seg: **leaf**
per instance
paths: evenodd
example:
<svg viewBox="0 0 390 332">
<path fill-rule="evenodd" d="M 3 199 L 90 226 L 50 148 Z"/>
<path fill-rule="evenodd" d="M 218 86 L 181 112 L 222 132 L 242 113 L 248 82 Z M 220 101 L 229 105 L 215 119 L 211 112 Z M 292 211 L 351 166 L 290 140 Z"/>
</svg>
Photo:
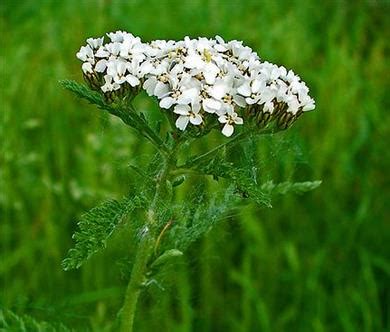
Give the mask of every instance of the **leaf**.
<svg viewBox="0 0 390 332">
<path fill-rule="evenodd" d="M 204 188 L 199 185 L 199 189 L 194 188 L 193 193 L 193 198 L 188 198 L 187 203 L 179 205 L 176 215 L 175 223 L 173 227 L 167 234 L 168 239 L 167 243 L 171 246 L 183 251 L 192 243 L 200 238 L 209 231 L 219 222 L 225 217 L 227 213 L 232 212 L 238 201 L 237 196 L 234 192 L 234 186 L 231 186 L 220 192 L 215 193 L 211 198 L 204 195 Z"/>
<path fill-rule="evenodd" d="M 76 94 L 77 96 L 86 100 L 90 103 L 95 105 L 99 108 L 108 112 L 113 115 L 118 117 L 127 125 L 133 128 L 140 134 L 146 138 L 162 153 L 168 154 L 169 152 L 163 141 L 150 125 L 143 113 L 137 114 L 137 113 L 129 101 L 125 100 L 119 101 L 110 105 L 106 103 L 100 94 L 90 89 L 84 85 L 71 80 L 63 80 L 59 82 L 63 87 Z"/>
<path fill-rule="evenodd" d="M 137 197 L 130 199 L 125 199 L 121 201 L 111 200 L 105 202 L 82 215 L 78 224 L 79 229 L 73 236 L 76 242 L 75 247 L 69 250 L 67 257 L 63 260 L 62 265 L 64 270 L 77 269 L 94 254 L 106 247 L 106 243 L 123 219 L 136 208 L 140 207 L 140 199 Z"/>
<path fill-rule="evenodd" d="M 261 187 L 262 190 L 271 194 L 281 194 L 283 195 L 292 192 L 297 194 L 301 194 L 315 189 L 321 185 L 322 181 L 318 180 L 317 181 L 295 182 L 284 182 L 275 184 L 272 180 L 263 184 Z"/>
<path fill-rule="evenodd" d="M 321 183 L 321 181 L 291 182 L 284 182 L 275 184 L 272 180 L 262 184 L 258 183 L 257 177 L 258 169 L 255 162 L 255 141 L 251 139 L 246 144 L 242 144 L 240 152 L 234 151 L 235 162 L 230 162 L 226 160 L 226 154 L 224 150 L 217 151 L 212 158 L 204 159 L 196 165 L 196 170 L 201 173 L 211 175 L 216 179 L 220 178 L 224 178 L 231 183 L 235 185 L 237 193 L 243 198 L 247 198 L 252 200 L 259 205 L 265 205 L 271 208 L 271 201 L 272 195 L 292 193 L 300 194 L 317 188 Z"/>
<path fill-rule="evenodd" d="M 151 265 L 151 268 L 155 268 L 165 263 L 173 258 L 179 257 L 183 255 L 183 252 L 179 250 L 175 249 L 169 249 L 171 250 L 167 250 L 155 260 L 154 261 Z"/>
<path fill-rule="evenodd" d="M 74 93 L 80 98 L 86 99 L 86 100 L 92 104 L 94 104 L 102 108 L 106 108 L 110 106 L 106 105 L 101 95 L 97 92 L 93 91 L 83 84 L 80 84 L 72 80 L 62 80 L 58 82 L 66 89 Z"/>
<path fill-rule="evenodd" d="M 45 322 L 38 322 L 33 318 L 27 315 L 19 316 L 9 310 L 0 310 L 0 332 L 6 331 L 31 332 L 70 332 L 74 330 L 69 329 L 62 324 L 58 323 L 52 324 Z"/>
<path fill-rule="evenodd" d="M 105 102 L 101 94 L 88 88 L 86 85 L 78 83 L 72 80 L 62 80 L 58 82 L 66 89 L 74 93 L 78 97 L 87 100 L 91 104 L 95 105 L 99 108 L 108 112 L 118 117 L 126 124 L 134 127 L 131 117 L 119 107 L 117 108 L 111 106 Z"/>
<path fill-rule="evenodd" d="M 196 170 L 204 174 L 212 175 L 215 179 L 224 178 L 235 186 L 236 192 L 243 198 L 249 198 L 258 204 L 263 205 L 270 206 L 270 195 L 266 193 L 258 183 L 257 184 L 256 178 L 251 171 L 248 171 L 244 168 L 236 166 L 232 162 L 228 162 L 222 152 L 217 154 L 210 160 L 198 165 Z"/>
</svg>

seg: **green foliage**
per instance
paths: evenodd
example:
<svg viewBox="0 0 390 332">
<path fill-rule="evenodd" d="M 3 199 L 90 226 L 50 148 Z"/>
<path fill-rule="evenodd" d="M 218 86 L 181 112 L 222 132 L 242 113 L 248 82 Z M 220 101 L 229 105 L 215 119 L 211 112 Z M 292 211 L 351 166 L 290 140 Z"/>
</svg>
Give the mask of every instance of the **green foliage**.
<svg viewBox="0 0 390 332">
<path fill-rule="evenodd" d="M 164 142 L 148 123 L 143 113 L 137 114 L 132 105 L 130 100 L 120 100 L 112 104 L 107 104 L 100 93 L 93 91 L 84 85 L 71 80 L 63 80 L 59 82 L 63 87 L 74 93 L 78 97 L 86 100 L 90 103 L 95 105 L 101 109 L 107 111 L 111 114 L 120 118 L 124 123 L 137 131 L 141 135 L 149 140 L 157 149 L 160 153 L 167 154 L 167 149 Z"/>
<path fill-rule="evenodd" d="M 190 245 L 212 230 L 217 224 L 225 218 L 228 213 L 231 213 L 240 201 L 235 192 L 234 186 L 230 186 L 222 191 L 218 191 L 211 195 L 206 194 L 202 185 L 199 185 L 193 192 L 191 196 L 184 202 L 176 207 L 176 212 L 174 215 L 173 225 L 167 236 L 168 238 L 167 242 L 182 251 L 186 250 Z"/>
<path fill-rule="evenodd" d="M 244 149 L 246 157 L 239 159 L 239 163 L 230 162 L 226 160 L 226 151 L 224 150 L 218 152 L 205 159 L 201 158 L 201 162 L 195 164 L 195 169 L 201 173 L 212 175 L 215 179 L 224 178 L 235 186 L 237 192 L 243 198 L 248 198 L 261 205 L 271 206 L 271 196 L 275 194 L 286 194 L 290 192 L 298 194 L 313 190 L 321 184 L 321 181 L 291 182 L 284 182 L 276 184 L 271 180 L 263 184 L 258 183 L 258 175 L 256 170 L 262 169 L 257 165 L 253 157 L 255 150 L 254 145 L 246 144 L 241 144 Z"/>
<path fill-rule="evenodd" d="M 30 316 L 26 315 L 19 316 L 9 310 L 0 310 L 0 331 L 3 332 L 70 332 L 74 330 L 69 329 L 62 324 L 54 324 L 46 322 L 39 322 Z"/>
<path fill-rule="evenodd" d="M 61 80 L 59 83 L 66 89 L 72 92 L 78 97 L 86 100 L 90 103 L 95 105 L 103 109 L 111 110 L 111 107 L 105 103 L 103 99 L 101 94 L 97 92 L 92 90 L 85 85 L 72 80 Z M 111 111 L 115 112 L 114 110 Z"/>
<path fill-rule="evenodd" d="M 107 241 L 118 228 L 123 220 L 135 209 L 141 206 L 141 200 L 137 197 L 129 199 L 123 199 L 122 201 L 110 200 L 105 202 L 82 215 L 78 224 L 78 230 L 73 236 L 76 243 L 74 248 L 69 250 L 67 258 L 63 260 L 62 267 L 66 270 L 74 269 L 78 268 L 94 254 L 105 248 Z"/>
</svg>

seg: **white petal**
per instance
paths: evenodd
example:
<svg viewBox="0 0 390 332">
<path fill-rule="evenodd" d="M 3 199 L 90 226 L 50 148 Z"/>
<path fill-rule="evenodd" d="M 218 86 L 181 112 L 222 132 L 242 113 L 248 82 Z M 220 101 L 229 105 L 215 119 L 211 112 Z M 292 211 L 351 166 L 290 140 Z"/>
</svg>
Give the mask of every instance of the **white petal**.
<svg viewBox="0 0 390 332">
<path fill-rule="evenodd" d="M 245 107 L 246 105 L 246 103 L 244 97 L 238 95 L 234 95 L 233 98 L 234 102 L 239 106 L 241 107 Z"/>
<path fill-rule="evenodd" d="M 310 101 L 306 104 L 303 106 L 302 111 L 310 111 L 315 109 L 315 104 L 314 100 L 310 98 Z"/>
<path fill-rule="evenodd" d="M 249 83 L 246 83 L 237 88 L 237 92 L 243 96 L 247 97 L 251 95 L 251 89 Z"/>
<path fill-rule="evenodd" d="M 143 85 L 143 90 L 144 88 L 149 96 L 150 96 L 154 95 L 156 84 L 157 81 L 155 77 L 151 77 L 146 80 L 145 81 Z"/>
<path fill-rule="evenodd" d="M 228 104 L 224 103 L 223 105 L 223 109 L 224 108 L 226 113 L 233 113 L 234 111 L 234 106 L 232 104 Z"/>
<path fill-rule="evenodd" d="M 101 73 L 105 71 L 107 67 L 107 60 L 103 59 L 100 60 L 96 63 L 95 68 L 96 71 Z"/>
<path fill-rule="evenodd" d="M 218 52 L 223 52 L 227 51 L 227 48 L 224 46 L 220 44 L 216 44 L 214 47 Z"/>
<path fill-rule="evenodd" d="M 113 79 L 114 78 L 110 75 L 105 75 L 104 78 L 106 84 L 111 84 L 111 83 Z"/>
<path fill-rule="evenodd" d="M 93 49 L 97 49 L 98 48 L 102 45 L 104 38 L 89 38 L 88 37 L 87 42 Z"/>
<path fill-rule="evenodd" d="M 187 126 L 189 121 L 189 117 L 187 116 L 181 116 L 183 115 L 179 116 L 177 120 L 176 121 L 176 127 L 183 131 Z"/>
<path fill-rule="evenodd" d="M 174 113 L 186 116 L 188 116 L 188 115 L 191 110 L 190 106 L 188 105 L 176 105 L 174 109 Z"/>
<path fill-rule="evenodd" d="M 174 99 L 171 97 L 166 97 L 162 99 L 159 104 L 161 108 L 169 109 L 173 104 L 174 103 Z"/>
<path fill-rule="evenodd" d="M 114 42 L 111 47 L 111 53 L 114 55 L 118 55 L 120 51 L 121 44 L 117 42 Z"/>
<path fill-rule="evenodd" d="M 149 73 L 154 69 L 153 66 L 150 61 L 147 61 L 143 62 L 140 66 L 139 70 L 142 75 L 143 76 Z"/>
<path fill-rule="evenodd" d="M 216 75 L 220 72 L 221 69 L 215 64 L 211 62 L 207 63 L 204 70 L 207 72 L 212 73 Z"/>
<path fill-rule="evenodd" d="M 109 53 L 108 51 L 103 48 L 105 47 L 100 47 L 96 53 L 95 56 L 98 57 L 102 58 L 107 57 L 109 57 Z"/>
<path fill-rule="evenodd" d="M 299 103 L 297 99 L 295 98 L 291 100 L 288 103 L 288 109 L 287 111 L 292 113 L 295 114 L 298 112 L 299 107 Z M 273 108 L 273 103 L 272 106 Z"/>
<path fill-rule="evenodd" d="M 249 105 L 252 105 L 256 103 L 256 100 L 251 98 L 245 98 L 245 102 Z"/>
<path fill-rule="evenodd" d="M 87 61 L 87 58 L 85 54 L 80 51 L 76 53 L 76 56 L 79 60 L 83 61 Z"/>
<path fill-rule="evenodd" d="M 216 79 L 217 74 L 212 72 L 205 72 L 204 75 L 206 83 L 210 85 L 214 84 Z"/>
<path fill-rule="evenodd" d="M 272 102 L 268 102 L 264 104 L 263 109 L 265 112 L 269 112 L 272 113 L 274 109 L 274 104 Z"/>
<path fill-rule="evenodd" d="M 280 66 L 279 69 L 279 75 L 283 77 L 285 77 L 287 75 L 287 71 L 285 67 L 284 66 Z"/>
<path fill-rule="evenodd" d="M 275 97 L 275 93 L 270 89 L 267 89 L 262 92 L 260 100 L 260 103 L 265 103 L 269 102 Z"/>
<path fill-rule="evenodd" d="M 204 69 L 204 74 L 206 82 L 206 83 L 211 84 L 213 84 L 217 75 L 220 71 L 220 68 L 216 65 L 215 64 L 210 62 L 209 64 L 208 62 Z M 211 80 L 212 82 L 208 83 L 210 82 L 207 80 Z"/>
<path fill-rule="evenodd" d="M 183 91 L 182 93 L 178 98 L 177 103 L 180 104 L 188 104 L 194 102 L 196 97 L 198 94 L 198 92 L 196 88 L 191 88 L 193 89 L 188 89 Z"/>
<path fill-rule="evenodd" d="M 117 71 L 118 75 L 122 76 L 125 73 L 126 69 L 126 62 L 122 61 L 119 61 L 117 64 Z"/>
<path fill-rule="evenodd" d="M 82 61 L 87 61 L 89 57 L 90 58 L 93 58 L 93 52 L 90 46 L 88 45 L 86 46 L 82 46 L 79 51 L 76 55 L 76 57 Z"/>
<path fill-rule="evenodd" d="M 222 99 L 222 97 L 224 97 L 228 88 L 226 85 L 219 83 L 221 84 L 216 83 L 210 90 L 210 95 L 216 99 Z"/>
<path fill-rule="evenodd" d="M 196 114 L 194 114 L 194 115 L 190 117 L 190 122 L 195 125 L 197 125 L 201 124 L 203 120 L 201 116 L 202 115 Z"/>
<path fill-rule="evenodd" d="M 126 79 L 129 84 L 133 87 L 134 87 L 140 84 L 140 82 L 138 78 L 134 76 L 129 74 L 129 75 L 126 76 Z"/>
<path fill-rule="evenodd" d="M 116 71 L 115 61 L 108 61 L 107 64 L 107 74 L 113 76 L 114 76 L 118 73 Z"/>
<path fill-rule="evenodd" d="M 200 112 L 201 108 L 201 106 L 199 102 L 198 101 L 196 102 L 191 104 L 192 108 L 192 112 L 197 114 L 198 113 Z"/>
<path fill-rule="evenodd" d="M 243 119 L 240 117 L 236 117 L 234 120 L 234 122 L 237 124 L 241 124 L 239 125 L 243 124 Z"/>
<path fill-rule="evenodd" d="M 217 35 L 215 37 L 216 41 L 220 44 L 225 44 L 225 42 L 223 38 L 221 36 Z"/>
<path fill-rule="evenodd" d="M 221 104 L 220 102 L 216 100 L 211 98 L 206 98 L 208 99 L 203 100 L 202 105 L 204 110 L 209 113 L 214 113 L 221 108 Z"/>
<path fill-rule="evenodd" d="M 222 134 L 226 136 L 226 137 L 230 137 L 233 133 L 234 131 L 234 127 L 231 125 L 227 123 L 226 123 L 223 128 L 222 130 Z"/>
<path fill-rule="evenodd" d="M 159 98 L 161 98 L 161 97 L 169 92 L 169 87 L 168 85 L 163 83 L 159 81 L 158 81 L 155 87 L 154 94 L 156 96 Z"/>
<path fill-rule="evenodd" d="M 187 68 L 196 68 L 201 69 L 204 64 L 203 60 L 201 58 L 198 54 L 193 54 L 188 56 L 187 55 L 186 61 L 184 65 Z"/>
<path fill-rule="evenodd" d="M 254 93 L 258 93 L 264 84 L 260 80 L 256 79 L 252 82 L 252 90 Z"/>
<path fill-rule="evenodd" d="M 93 73 L 92 67 L 91 63 L 87 62 L 85 62 L 84 64 L 83 62 L 82 69 L 84 73 Z"/>
<path fill-rule="evenodd" d="M 221 123 L 227 123 L 228 120 L 226 116 L 225 115 L 221 115 L 220 117 L 219 115 L 218 121 Z"/>
</svg>

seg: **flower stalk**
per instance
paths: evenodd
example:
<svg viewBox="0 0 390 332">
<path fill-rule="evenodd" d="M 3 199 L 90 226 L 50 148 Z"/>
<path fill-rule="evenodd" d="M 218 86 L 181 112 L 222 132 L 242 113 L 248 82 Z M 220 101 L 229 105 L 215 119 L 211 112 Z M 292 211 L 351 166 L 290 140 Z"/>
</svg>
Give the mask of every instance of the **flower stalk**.
<svg viewBox="0 0 390 332">
<path fill-rule="evenodd" d="M 140 295 L 143 287 L 147 281 L 148 264 L 155 251 L 158 238 L 156 235 L 156 226 L 157 222 L 156 213 L 156 209 L 159 201 L 164 198 L 170 199 L 169 194 L 166 198 L 166 182 L 170 169 L 175 167 L 176 157 L 174 151 L 168 157 L 164 157 L 161 169 L 156 177 L 155 192 L 154 196 L 146 215 L 146 221 L 141 233 L 141 238 L 137 247 L 133 266 L 126 292 L 123 306 L 121 310 L 121 323 L 120 332 L 132 332 L 133 330 L 134 319 L 138 301 Z"/>
<path fill-rule="evenodd" d="M 123 305 L 120 316 L 121 318 L 120 332 L 132 332 L 135 314 L 139 297 L 142 291 L 143 286 L 146 280 L 147 266 L 149 260 L 153 252 L 154 244 L 155 240 L 152 234 L 148 230 L 142 237 L 138 245 L 134 262 L 129 282 L 127 288 Z"/>
</svg>

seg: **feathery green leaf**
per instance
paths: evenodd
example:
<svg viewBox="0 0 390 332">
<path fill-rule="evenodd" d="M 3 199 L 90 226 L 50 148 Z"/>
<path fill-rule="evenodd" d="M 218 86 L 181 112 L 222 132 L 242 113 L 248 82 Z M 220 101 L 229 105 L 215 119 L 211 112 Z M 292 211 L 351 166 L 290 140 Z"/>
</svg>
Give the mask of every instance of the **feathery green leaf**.
<svg viewBox="0 0 390 332">
<path fill-rule="evenodd" d="M 67 258 L 64 259 L 62 263 L 64 270 L 77 269 L 94 254 L 106 247 L 106 242 L 117 228 L 121 221 L 136 208 L 140 207 L 141 200 L 137 197 L 130 199 L 125 199 L 121 201 L 111 200 L 107 201 L 100 205 L 92 209 L 88 212 L 82 215 L 78 224 L 78 230 L 73 236 L 76 242 L 75 247 L 69 250 Z"/>
<path fill-rule="evenodd" d="M 140 134 L 149 140 L 161 153 L 166 154 L 169 152 L 163 141 L 147 121 L 143 114 L 138 114 L 130 103 L 124 100 L 116 104 L 107 104 L 100 93 L 91 90 L 86 86 L 71 80 L 63 80 L 59 82 L 63 87 L 74 93 L 79 97 L 86 100 L 90 103 L 95 105 L 99 108 L 108 112 L 113 115 L 118 117 L 127 125 L 133 128 Z"/>
<path fill-rule="evenodd" d="M 251 173 L 244 167 L 239 167 L 230 162 L 226 161 L 226 157 L 220 152 L 214 156 L 214 158 L 202 164 L 198 165 L 197 170 L 202 173 L 212 175 L 215 179 L 224 178 L 234 185 L 237 193 L 238 193 L 244 198 L 249 198 L 261 205 L 270 206 L 270 195 L 265 191 L 261 187 Z"/>
<path fill-rule="evenodd" d="M 86 99 L 86 100 L 92 104 L 94 104 L 102 108 L 106 108 L 109 106 L 105 104 L 103 99 L 101 95 L 97 92 L 93 91 L 86 86 L 86 85 L 75 82 L 77 81 L 69 80 L 62 80 L 58 82 L 66 89 L 74 93 L 80 98 Z"/>
<path fill-rule="evenodd" d="M 167 243 L 176 248 L 183 251 L 192 243 L 197 240 L 212 229 L 215 225 L 225 217 L 228 212 L 232 212 L 239 200 L 235 192 L 234 186 L 227 187 L 227 189 L 213 195 L 213 197 L 207 197 L 204 193 L 204 188 L 194 189 L 193 198 L 189 198 L 188 203 L 180 205 L 176 214 L 177 220 L 174 220 L 174 225 L 167 235 L 168 238 Z"/>
</svg>

